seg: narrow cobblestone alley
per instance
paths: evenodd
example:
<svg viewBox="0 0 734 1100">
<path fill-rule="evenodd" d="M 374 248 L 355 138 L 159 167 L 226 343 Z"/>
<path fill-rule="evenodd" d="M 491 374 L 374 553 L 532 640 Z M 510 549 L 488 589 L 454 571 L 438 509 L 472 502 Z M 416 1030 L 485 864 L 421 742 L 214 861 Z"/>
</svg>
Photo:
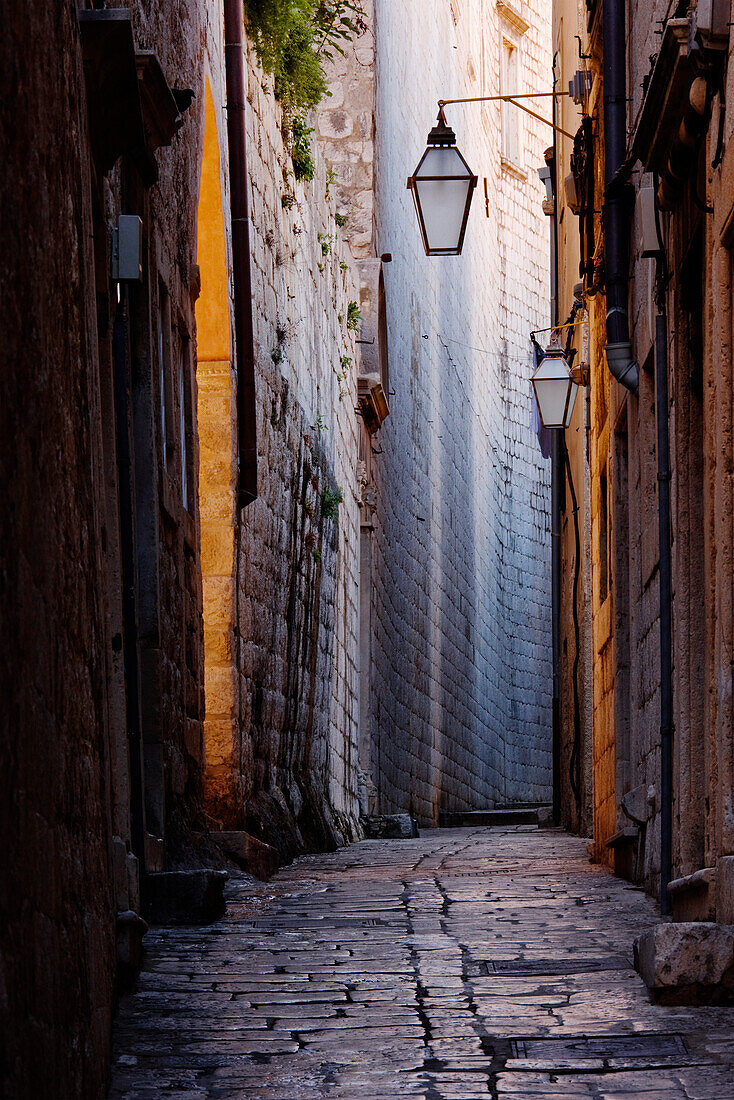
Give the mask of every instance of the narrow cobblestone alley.
<svg viewBox="0 0 734 1100">
<path fill-rule="evenodd" d="M 653 1006 L 630 961 L 634 937 L 657 920 L 655 904 L 641 892 L 588 861 L 585 842 L 556 831 L 518 827 L 428 831 L 416 840 L 362 842 L 329 855 L 304 856 L 253 892 L 251 880 L 230 881 L 227 916 L 219 923 L 202 929 L 152 929 L 147 936 L 148 953 L 136 992 L 122 1001 L 116 1024 L 112 1098 L 130 1100 L 157 1097 L 205 1098 L 266 1097 L 273 1100 L 328 1097 L 388 1100 L 405 1095 L 433 1100 L 468 1100 L 480 1097 L 580 1097 L 657 1100 L 734 1099 L 734 1009 Z"/>
</svg>

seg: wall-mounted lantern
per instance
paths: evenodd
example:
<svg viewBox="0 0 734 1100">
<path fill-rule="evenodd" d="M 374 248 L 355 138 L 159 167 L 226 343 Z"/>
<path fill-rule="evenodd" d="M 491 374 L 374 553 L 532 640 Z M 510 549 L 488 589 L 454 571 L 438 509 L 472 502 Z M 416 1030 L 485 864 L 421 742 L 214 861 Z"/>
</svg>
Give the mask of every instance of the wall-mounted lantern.
<svg viewBox="0 0 734 1100">
<path fill-rule="evenodd" d="M 455 256 L 461 253 L 472 199 L 477 180 L 456 145 L 456 135 L 446 122 L 444 111 L 445 105 L 499 101 L 509 102 L 535 119 L 546 124 L 573 140 L 575 136 L 526 106 L 519 100 L 565 96 L 569 92 L 550 92 L 509 94 L 438 100 L 439 111 L 437 124 L 429 133 L 425 152 L 407 185 L 413 194 L 425 251 L 428 256 Z"/>
<path fill-rule="evenodd" d="M 570 368 L 563 350 L 559 347 L 548 347 L 532 378 L 532 382 L 542 423 L 545 428 L 567 429 L 570 425 L 579 386 Z"/>
<path fill-rule="evenodd" d="M 427 147 L 414 173 L 408 180 L 408 188 L 412 190 L 426 255 L 457 255 L 461 253 L 471 203 L 477 179 L 456 146 L 456 137 L 452 128 L 447 126 L 442 107 L 439 112 L 437 124 L 428 135 Z"/>
</svg>

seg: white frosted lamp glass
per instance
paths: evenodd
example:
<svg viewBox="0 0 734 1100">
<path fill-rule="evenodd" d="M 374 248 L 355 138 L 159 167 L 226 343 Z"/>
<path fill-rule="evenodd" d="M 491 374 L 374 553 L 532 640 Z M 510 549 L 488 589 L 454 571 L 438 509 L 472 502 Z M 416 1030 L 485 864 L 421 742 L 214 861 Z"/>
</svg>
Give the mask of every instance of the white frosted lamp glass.
<svg viewBox="0 0 734 1100">
<path fill-rule="evenodd" d="M 427 148 L 408 184 L 413 193 L 423 243 L 427 255 L 459 255 L 462 249 L 470 206 L 477 180 L 455 144 L 455 135 L 439 115 L 439 123 L 429 135 Z"/>
<path fill-rule="evenodd" d="M 545 428 L 569 428 L 579 386 L 574 383 L 564 353 L 559 349 L 549 349 L 533 375 L 532 382 L 542 422 Z"/>
</svg>

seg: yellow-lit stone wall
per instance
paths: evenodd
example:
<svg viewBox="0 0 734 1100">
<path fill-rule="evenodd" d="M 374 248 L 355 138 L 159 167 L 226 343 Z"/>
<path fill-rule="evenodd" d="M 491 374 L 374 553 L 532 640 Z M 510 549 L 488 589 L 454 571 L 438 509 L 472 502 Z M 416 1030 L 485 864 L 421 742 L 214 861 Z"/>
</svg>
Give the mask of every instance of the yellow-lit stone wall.
<svg viewBox="0 0 734 1100">
<path fill-rule="evenodd" d="M 673 875 L 681 878 L 707 867 L 716 886 L 702 889 L 686 911 L 731 920 L 734 874 L 732 820 L 731 682 L 732 579 L 731 416 L 731 160 L 726 143 L 733 123 L 715 96 L 697 178 L 689 182 L 674 213 L 659 215 L 670 275 L 666 288 L 669 407 L 667 411 L 671 469 L 674 760 Z M 629 302 L 633 348 L 639 367 L 639 392 L 629 395 L 610 375 L 603 357 L 605 301 L 602 287 L 587 294 L 591 369 L 588 469 L 591 490 L 585 520 L 591 531 L 592 591 L 584 610 L 593 632 L 593 720 L 582 728 L 587 743 L 593 741 L 595 855 L 656 892 L 660 874 L 660 681 L 657 415 L 655 389 L 655 259 L 642 257 L 634 198 L 641 187 L 654 187 L 654 178 L 635 163 L 631 175 Z M 628 131 L 633 135 L 642 111 L 646 81 L 670 12 L 665 5 L 635 0 L 627 10 Z M 603 198 L 603 127 L 600 4 L 592 16 L 579 4 L 575 22 L 594 80 L 588 107 L 593 119 L 597 211 Z M 574 18 L 573 3 L 555 3 L 555 32 Z M 602 221 L 597 213 L 595 230 L 599 275 L 603 278 Z M 567 273 L 576 258 L 565 236 L 560 260 Z M 583 447 L 574 428 L 566 436 L 577 460 Z M 569 171 L 569 145 L 564 145 L 559 179 Z M 693 33 L 696 18 L 693 8 L 681 18 Z M 730 74 L 723 95 L 728 106 L 732 95 Z M 571 629 L 565 610 L 563 630 Z M 720 122 L 722 143 L 717 164 Z"/>
<path fill-rule="evenodd" d="M 352 256 L 334 217 L 339 207 L 319 141 L 312 142 L 316 173 L 313 182 L 296 182 L 281 132 L 281 112 L 268 78 L 248 49 L 247 120 L 259 466 L 258 499 L 238 516 L 236 509 L 235 378 L 225 337 L 231 325 L 221 268 L 204 261 L 208 250 L 223 256 L 218 224 L 220 192 L 207 170 L 218 158 L 204 150 L 199 236 L 202 289 L 197 316 L 201 316 L 199 364 L 206 687 L 206 786 L 208 813 L 229 828 L 245 828 L 290 854 L 305 846 L 330 845 L 352 836 L 356 828 L 358 509 L 357 331 L 347 326 L 349 302 L 360 303 Z M 216 123 L 221 161 L 227 167 L 222 87 L 214 76 L 206 120 L 210 135 Z M 206 297 L 207 277 L 218 283 L 212 305 Z M 224 202 L 225 256 L 229 230 Z"/>
</svg>

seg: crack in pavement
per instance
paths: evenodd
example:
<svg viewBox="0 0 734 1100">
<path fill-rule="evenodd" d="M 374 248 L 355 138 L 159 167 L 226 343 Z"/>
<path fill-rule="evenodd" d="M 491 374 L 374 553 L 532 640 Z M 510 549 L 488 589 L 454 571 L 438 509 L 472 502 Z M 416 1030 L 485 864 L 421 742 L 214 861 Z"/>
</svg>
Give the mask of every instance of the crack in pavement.
<svg viewBox="0 0 734 1100">
<path fill-rule="evenodd" d="M 146 961 L 136 991 L 121 1001 L 115 1026 L 114 1067 L 110 1100 L 144 1100 L 171 1095 L 211 1100 L 398 1100 L 403 1096 L 428 1100 L 509 1100 L 572 1097 L 576 1100 L 734 1100 L 734 1039 L 731 1010 L 651 1006 L 645 988 L 627 962 L 633 937 L 659 919 L 652 901 L 586 860 L 585 842 L 556 831 L 477 828 L 431 832 L 415 840 L 369 842 L 292 863 L 254 897 L 252 883 L 234 876 L 228 887 L 230 909 L 224 920 L 205 928 L 150 929 Z M 681 1036 L 681 1050 L 670 1037 Z"/>
</svg>

